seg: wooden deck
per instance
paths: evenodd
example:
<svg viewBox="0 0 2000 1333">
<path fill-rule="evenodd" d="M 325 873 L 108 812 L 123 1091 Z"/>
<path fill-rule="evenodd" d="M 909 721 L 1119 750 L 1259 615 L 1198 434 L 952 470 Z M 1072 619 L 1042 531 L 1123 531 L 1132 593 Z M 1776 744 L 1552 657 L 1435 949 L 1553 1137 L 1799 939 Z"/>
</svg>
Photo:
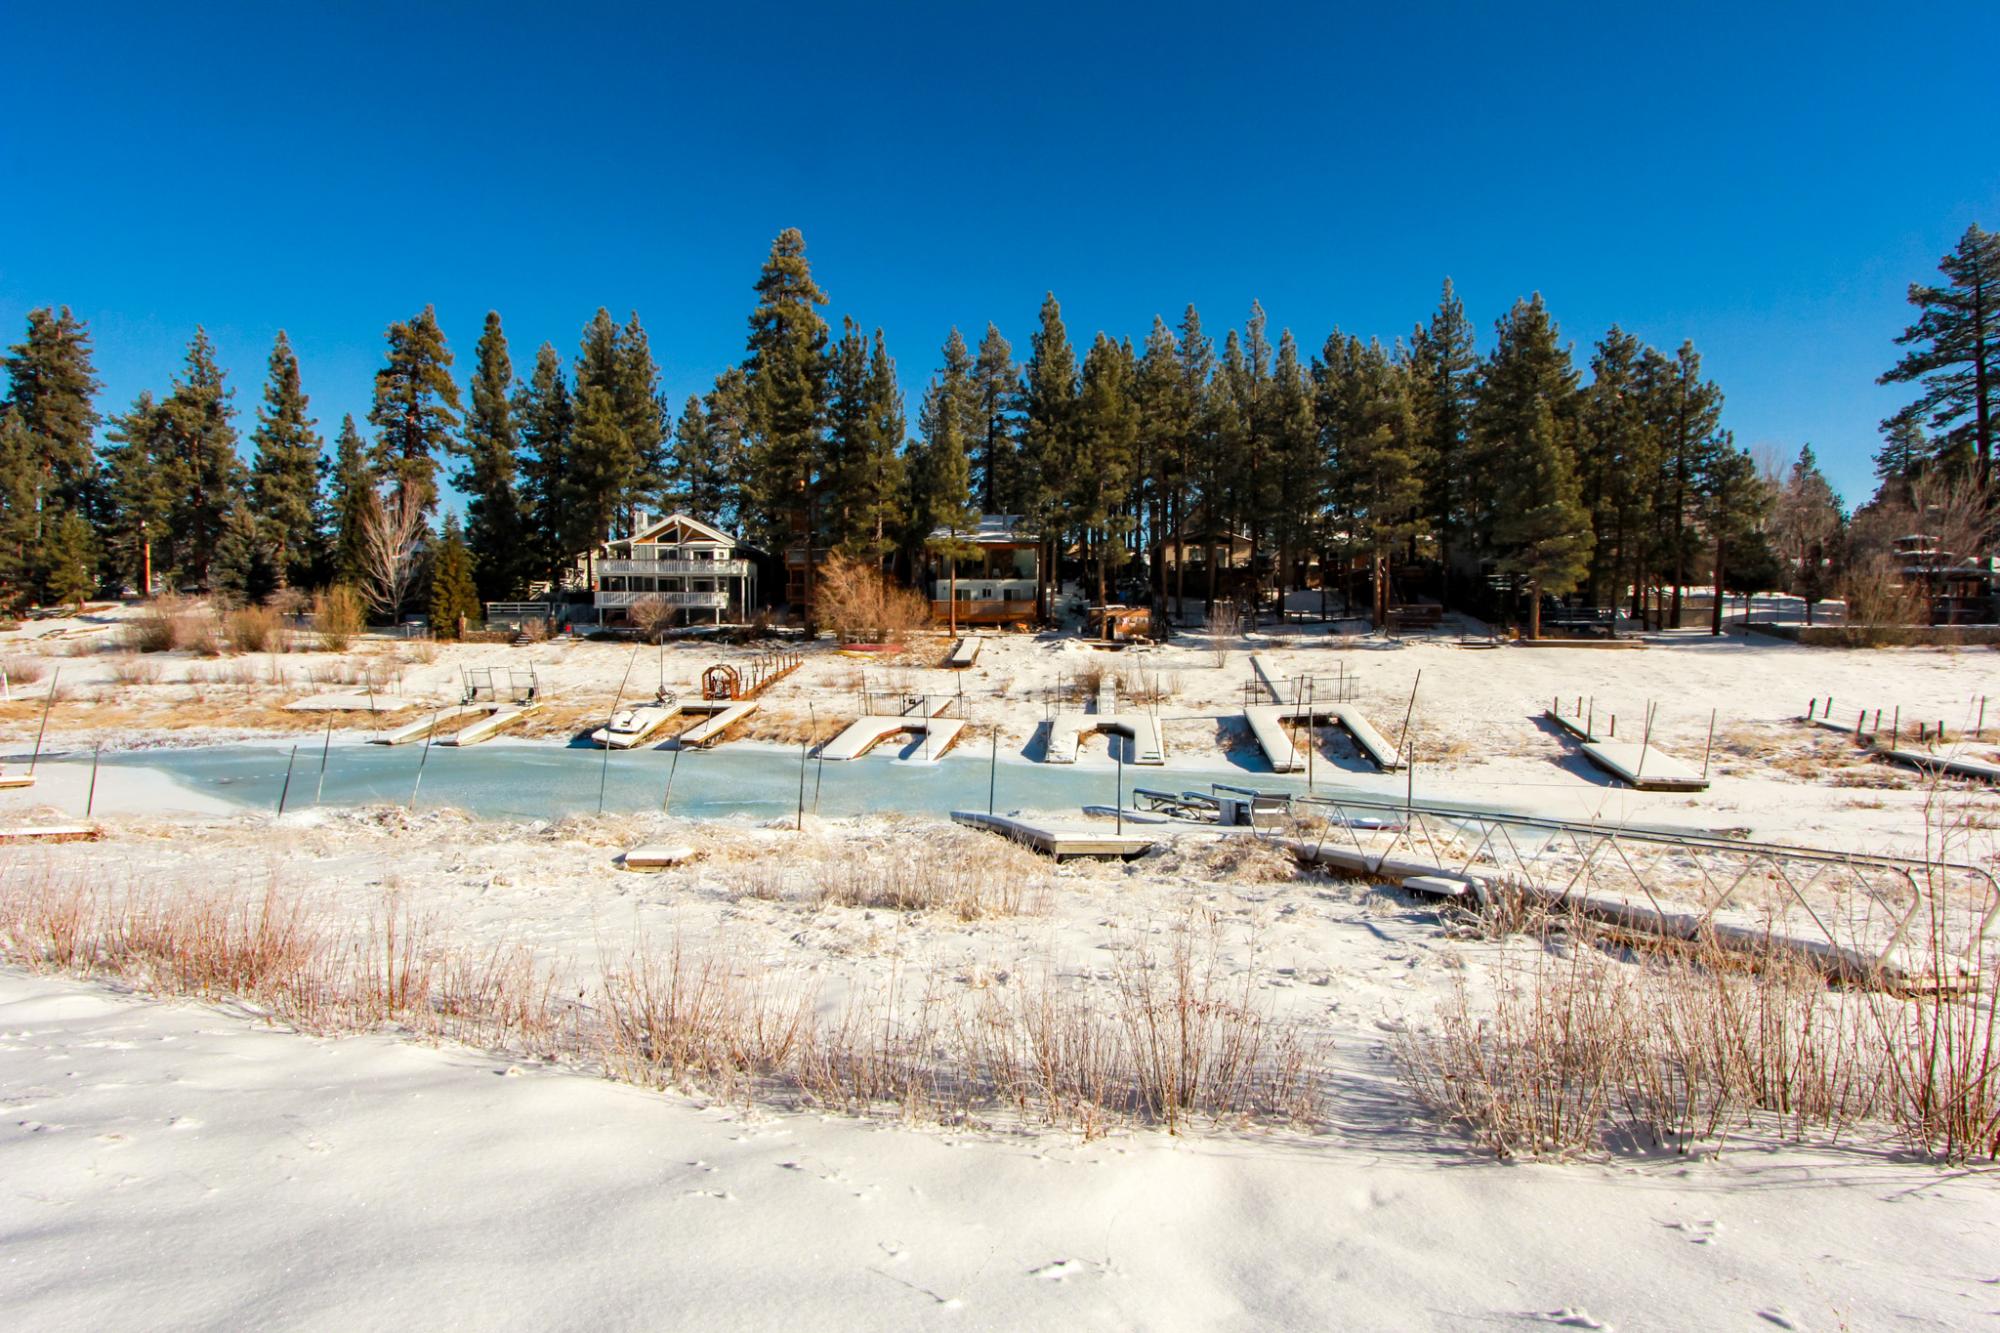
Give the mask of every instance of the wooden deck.
<svg viewBox="0 0 2000 1333">
<path fill-rule="evenodd" d="M 741 700 L 727 703 L 688 704 L 683 711 L 690 714 L 705 711 L 709 714 L 705 720 L 680 733 L 675 742 L 682 748 L 706 748 L 723 742 L 733 730 L 742 725 L 759 706 L 755 700 Z"/>
<path fill-rule="evenodd" d="M 527 704 L 516 707 L 503 707 L 491 709 L 484 718 L 467 724 L 451 736 L 441 739 L 437 744 L 462 748 L 480 743 L 518 724 L 539 710 L 539 704 Z"/>
<path fill-rule="evenodd" d="M 944 664 L 948 669 L 961 670 L 971 667 L 977 661 L 983 641 L 977 638 L 964 637 L 956 640 L 946 658 Z"/>
<path fill-rule="evenodd" d="M 951 817 L 955 823 L 996 833 L 1021 843 L 1058 861 L 1073 857 L 1113 858 L 1130 860 L 1146 853 L 1156 845 L 1156 839 L 1137 834 L 1119 834 L 1110 830 L 1071 826 L 1044 825 L 1015 817 L 968 811 L 953 811 Z"/>
<path fill-rule="evenodd" d="M 435 711 L 399 728 L 370 738 L 369 743 L 388 746 L 397 746 L 421 740 L 447 724 L 471 716 L 481 715 L 490 711 L 488 706 L 456 706 Z"/>
<path fill-rule="evenodd" d="M 1070 712 L 1057 714 L 1051 722 L 1044 762 L 1073 765 L 1078 759 L 1083 735 L 1107 731 L 1130 737 L 1133 742 L 1132 764 L 1153 766 L 1164 765 L 1164 745 L 1157 722 L 1150 714 L 1138 713 L 1112 714 Z"/>
<path fill-rule="evenodd" d="M 53 842 L 96 841 L 102 837 L 101 829 L 92 824 L 73 823 L 61 824 L 0 827 L 0 843 L 24 841 L 49 841 Z"/>
<path fill-rule="evenodd" d="M 1652 746 L 1637 742 L 1594 737 L 1585 721 L 1550 708 L 1543 715 L 1580 742 L 1581 751 L 1592 764 L 1628 786 L 1645 791 L 1702 791 L 1709 785 L 1707 778 L 1688 764 Z"/>
<path fill-rule="evenodd" d="M 590 733 L 590 739 L 601 748 L 627 749 L 636 747 L 681 714 L 683 705 L 677 702 L 668 704 L 648 704 L 620 710 L 614 716 L 614 723 L 620 719 L 628 719 L 628 726 L 615 730 L 610 726 L 598 728 Z"/>
</svg>

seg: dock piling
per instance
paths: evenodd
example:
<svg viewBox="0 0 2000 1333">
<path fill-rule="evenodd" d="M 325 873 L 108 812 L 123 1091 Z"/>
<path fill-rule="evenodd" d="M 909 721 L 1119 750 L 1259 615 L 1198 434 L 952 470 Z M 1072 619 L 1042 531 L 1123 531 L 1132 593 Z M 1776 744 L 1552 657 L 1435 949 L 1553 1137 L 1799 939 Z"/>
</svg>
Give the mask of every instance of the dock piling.
<svg viewBox="0 0 2000 1333">
<path fill-rule="evenodd" d="M 277 815 L 282 816 L 286 806 L 291 781 L 298 751 L 298 746 L 292 746 L 277 808 Z M 93 788 L 95 776 L 95 759 L 93 765 Z"/>
<path fill-rule="evenodd" d="M 102 746 L 101 740 L 94 746 L 92 766 L 85 812 L 86 818 L 91 817 L 94 809 L 94 794 L 97 781 L 99 762 Z"/>
</svg>

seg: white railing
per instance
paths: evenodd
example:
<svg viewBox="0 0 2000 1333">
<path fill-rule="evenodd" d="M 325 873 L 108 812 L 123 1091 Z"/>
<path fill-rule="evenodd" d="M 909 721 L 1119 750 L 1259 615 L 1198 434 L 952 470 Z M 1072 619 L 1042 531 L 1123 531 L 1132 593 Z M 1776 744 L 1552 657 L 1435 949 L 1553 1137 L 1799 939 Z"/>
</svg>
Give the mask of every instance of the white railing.
<svg viewBox="0 0 2000 1333">
<path fill-rule="evenodd" d="M 956 584 L 957 599 L 964 601 L 1001 600 L 1008 601 L 1033 601 L 1036 595 L 1037 585 L 1034 580 L 997 580 L 960 577 Z M 949 579 L 938 579 L 933 582 L 933 600 L 942 602 L 951 599 L 953 586 Z"/>
<path fill-rule="evenodd" d="M 655 598 L 665 606 L 675 608 L 726 609 L 729 603 L 729 594 L 723 591 L 705 592 L 658 591 L 600 591 L 594 594 L 594 604 L 600 608 L 627 608 L 648 598 Z"/>
<path fill-rule="evenodd" d="M 638 559 L 605 559 L 597 563 L 596 569 L 605 576 L 701 577 L 740 577 L 749 574 L 751 566 L 749 561 L 721 559 L 715 560 L 665 559 L 654 560 Z"/>
</svg>

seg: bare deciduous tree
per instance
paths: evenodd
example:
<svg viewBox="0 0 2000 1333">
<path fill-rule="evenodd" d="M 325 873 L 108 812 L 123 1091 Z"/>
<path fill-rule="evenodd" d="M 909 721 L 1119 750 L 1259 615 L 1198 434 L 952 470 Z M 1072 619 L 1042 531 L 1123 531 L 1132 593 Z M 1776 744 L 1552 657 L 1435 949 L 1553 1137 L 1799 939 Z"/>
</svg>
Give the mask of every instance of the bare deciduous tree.
<svg viewBox="0 0 2000 1333">
<path fill-rule="evenodd" d="M 364 591 L 372 607 L 392 621 L 396 619 L 420 573 L 424 559 L 424 539 L 427 534 L 423 498 L 417 488 L 401 488 L 386 495 L 364 512 L 362 527 L 362 556 Z"/>
<path fill-rule="evenodd" d="M 672 611 L 664 599 L 655 593 L 638 598 L 628 609 L 628 618 L 644 639 L 651 640 L 655 632 L 671 615 Z"/>
</svg>

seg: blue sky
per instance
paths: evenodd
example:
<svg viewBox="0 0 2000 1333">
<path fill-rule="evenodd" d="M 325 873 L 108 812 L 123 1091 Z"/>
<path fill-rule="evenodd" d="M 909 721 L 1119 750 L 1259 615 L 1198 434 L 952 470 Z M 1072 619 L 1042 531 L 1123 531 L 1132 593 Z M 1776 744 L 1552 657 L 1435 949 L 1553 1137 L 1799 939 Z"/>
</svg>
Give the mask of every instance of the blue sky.
<svg viewBox="0 0 2000 1333">
<path fill-rule="evenodd" d="M 1867 498 L 1877 423 L 1904 395 L 1873 385 L 1909 315 L 1902 297 L 1973 220 L 2000 229 L 2000 151 L 1990 130 L 2000 6 L 1543 8 L 1489 5 L 1263 6 L 489 6 L 486 5 L 0 6 L 0 332 L 14 342 L 30 307 L 67 303 L 93 326 L 108 411 L 167 381 L 196 323 L 217 340 L 247 422 L 275 330 L 291 332 L 323 430 L 364 411 L 385 325 L 434 302 L 465 374 L 485 311 L 501 311 L 521 370 L 544 339 L 569 355 L 595 307 L 640 312 L 676 403 L 740 356 L 756 271 L 777 230 L 800 226 L 832 312 L 884 327 L 912 402 L 953 323 L 974 339 L 991 319 L 1024 353 L 1043 291 L 1054 290 L 1079 345 L 1098 329 L 1135 338 L 1192 300 L 1218 336 L 1257 300 L 1310 351 L 1334 328 L 1391 339 L 1426 317 L 1450 274 L 1484 336 L 1513 298 L 1541 290 L 1580 357 L 1612 321 L 1666 349 L 1691 338 L 1727 395 L 1726 420 L 1742 443 L 1791 453 L 1811 441 L 1850 504 Z"/>
</svg>

